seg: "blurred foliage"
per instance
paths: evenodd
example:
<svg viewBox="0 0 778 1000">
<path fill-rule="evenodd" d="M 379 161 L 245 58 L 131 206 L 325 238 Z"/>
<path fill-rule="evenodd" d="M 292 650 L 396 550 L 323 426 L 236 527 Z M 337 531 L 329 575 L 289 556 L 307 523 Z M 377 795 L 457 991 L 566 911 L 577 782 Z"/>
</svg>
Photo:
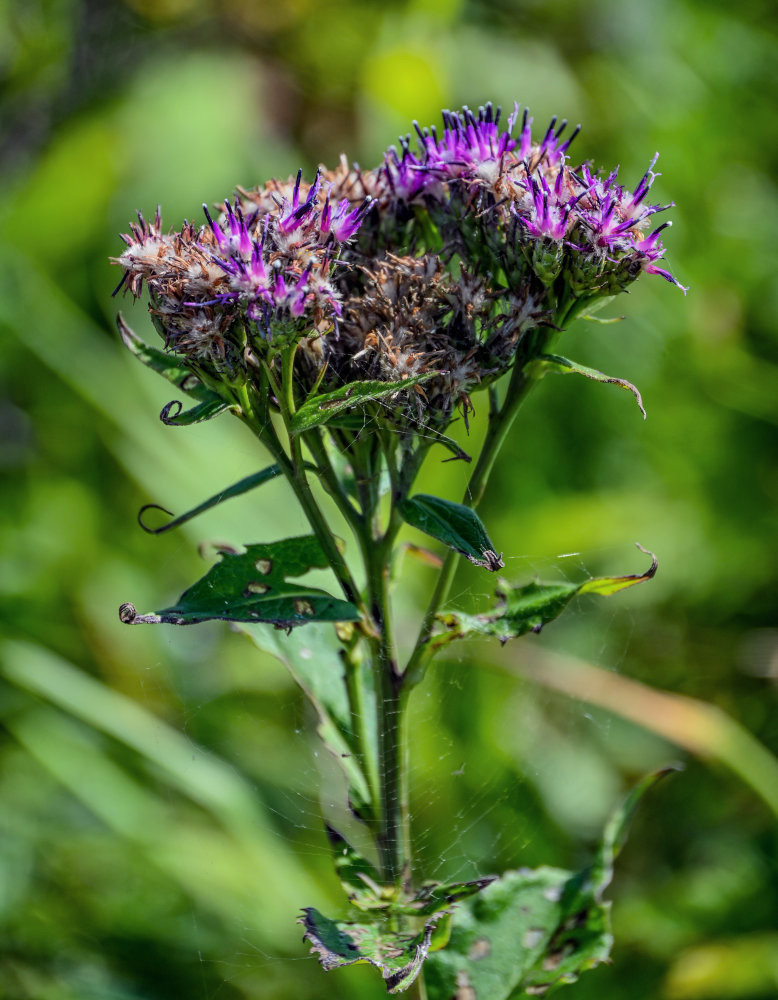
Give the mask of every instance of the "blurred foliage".
<svg viewBox="0 0 778 1000">
<path fill-rule="evenodd" d="M 133 212 L 161 203 L 171 225 L 242 185 L 348 154 L 366 165 L 413 119 L 433 123 L 442 105 L 527 102 L 539 126 L 555 112 L 584 123 L 574 153 L 604 166 L 621 162 L 623 180 L 634 183 L 659 149 L 658 199 L 676 201 L 668 258 L 689 297 L 655 279 L 639 282 L 618 325 L 581 324 L 565 338 L 564 355 L 636 382 L 649 412 L 645 425 L 627 396 L 582 380 L 544 380 L 522 417 L 480 512 L 513 580 L 558 568 L 560 579 L 623 571 L 637 539 L 660 555 L 657 580 L 604 603 L 582 598 L 575 614 L 497 654 L 480 641 L 437 663 L 415 698 L 412 789 L 420 865 L 426 873 L 454 879 L 541 863 L 576 866 L 590 854 L 593 836 L 629 781 L 687 748 L 696 757 L 643 804 L 613 887 L 615 961 L 566 991 L 571 1000 L 774 998 L 778 989 L 776 823 L 765 802 L 694 740 L 692 716 L 636 710 L 634 688 L 599 703 L 576 666 L 554 694 L 544 685 L 543 658 L 565 653 L 724 712 L 774 753 L 778 750 L 777 507 L 778 350 L 774 239 L 778 220 L 778 110 L 773 93 L 778 21 L 767 0 L 659 0 L 651 4 L 613 0 L 419 0 L 387 6 L 374 0 L 115 0 L 7 0 L 0 8 L 0 159 L 4 192 L 0 213 L 0 462 L 4 476 L 0 556 L 4 628 L 0 690 L 0 994 L 37 1000 L 380 997 L 384 989 L 368 968 L 323 975 L 301 945 L 295 917 L 302 906 L 338 907 L 319 811 L 336 815 L 342 789 L 313 739 L 301 700 L 281 666 L 217 624 L 182 631 L 126 629 L 115 614 L 123 599 L 151 608 L 202 574 L 197 540 L 270 541 L 305 529 L 279 482 L 216 509 L 172 534 L 151 539 L 135 527 L 138 507 L 154 500 L 179 513 L 264 464 L 246 435 L 226 418 L 194 428 L 164 428 L 155 417 L 169 398 L 119 346 L 110 291 L 119 277 L 106 261 Z M 401 634 L 411 634 L 430 576 L 407 556 L 402 568 Z M 419 488 L 458 498 L 466 473 L 457 464 L 431 464 Z M 466 611 L 484 594 L 478 571 L 463 563 L 456 593 Z M 748 739 L 731 745 L 729 767 L 747 768 Z"/>
</svg>

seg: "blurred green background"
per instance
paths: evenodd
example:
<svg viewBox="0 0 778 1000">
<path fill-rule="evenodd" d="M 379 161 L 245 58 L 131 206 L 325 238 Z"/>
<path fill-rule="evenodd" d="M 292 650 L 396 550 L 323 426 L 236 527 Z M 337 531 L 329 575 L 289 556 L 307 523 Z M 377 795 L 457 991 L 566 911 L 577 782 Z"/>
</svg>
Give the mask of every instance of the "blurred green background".
<svg viewBox="0 0 778 1000">
<path fill-rule="evenodd" d="M 481 512 L 513 579 L 643 571 L 637 540 L 660 556 L 656 580 L 609 601 L 587 599 L 545 633 L 499 650 L 477 643 L 437 662 L 414 701 L 413 810 L 420 872 L 467 877 L 523 865 L 585 863 L 606 814 L 637 775 L 675 758 L 688 768 L 659 787 L 642 806 L 613 886 L 615 960 L 567 989 L 569 1000 L 771 1000 L 778 995 L 778 644 L 776 601 L 778 360 L 776 263 L 778 140 L 776 13 L 768 0 L 557 0 L 424 0 L 394 4 L 369 0 L 6 0 L 0 7 L 0 152 L 1 516 L 0 578 L 5 636 L 0 651 L 0 995 L 15 1000 L 378 999 L 384 988 L 371 968 L 324 975 L 302 945 L 295 918 L 304 904 L 337 912 L 340 902 L 319 822 L 320 806 L 337 815 L 339 790 L 301 699 L 282 667 L 218 624 L 188 629 L 130 629 L 118 623 L 117 605 L 129 599 L 144 611 L 168 602 L 203 571 L 199 540 L 267 541 L 304 528 L 280 482 L 218 508 L 170 536 L 145 536 L 134 521 L 139 505 L 156 500 L 177 513 L 266 463 L 250 438 L 226 418 L 189 429 L 165 428 L 156 418 L 170 390 L 121 350 L 113 323 L 118 304 L 140 334 L 154 338 L 143 309 L 109 297 L 120 274 L 107 263 L 134 212 L 162 204 L 166 224 L 178 225 L 233 189 L 348 155 L 369 167 L 412 119 L 432 124 L 443 106 L 528 103 L 539 130 L 555 112 L 585 126 L 572 151 L 634 184 L 659 149 L 656 201 L 675 201 L 667 261 L 690 294 L 646 278 L 614 307 L 627 318 L 613 325 L 578 324 L 559 348 L 569 357 L 639 384 L 650 416 L 644 424 L 629 395 L 584 380 L 548 378 L 526 407 Z M 429 585 L 428 570 L 405 560 L 399 605 L 406 633 Z M 421 486 L 458 496 L 467 471 L 433 456 Z M 479 603 L 493 582 L 466 565 L 454 590 L 457 601 Z"/>
</svg>

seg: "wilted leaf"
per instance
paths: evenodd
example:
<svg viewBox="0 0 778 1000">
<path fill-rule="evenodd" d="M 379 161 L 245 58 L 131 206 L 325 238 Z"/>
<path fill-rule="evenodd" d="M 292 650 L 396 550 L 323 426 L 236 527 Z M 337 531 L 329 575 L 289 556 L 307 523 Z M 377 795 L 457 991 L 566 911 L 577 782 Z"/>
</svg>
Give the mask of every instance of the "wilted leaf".
<svg viewBox="0 0 778 1000">
<path fill-rule="evenodd" d="M 425 494 L 417 494 L 413 497 L 402 501 L 399 505 L 399 511 L 406 523 L 422 531 L 463 555 L 471 562 L 494 572 L 504 565 L 500 556 L 498 556 L 482 522 L 474 510 L 464 505 Z"/>
<path fill-rule="evenodd" d="M 182 625 L 217 619 L 241 622 L 267 622 L 284 629 L 315 621 L 345 622 L 359 620 L 359 610 L 351 603 L 338 599 L 323 591 L 303 584 L 290 583 L 287 578 L 300 576 L 314 568 L 328 567 L 327 558 L 314 536 L 303 536 L 274 543 L 248 545 L 243 553 L 221 551 L 221 561 L 214 565 L 203 578 L 183 593 L 176 604 L 155 614 L 138 616 L 131 605 L 122 605 L 121 619 L 128 623 L 165 623 Z"/>
<path fill-rule="evenodd" d="M 515 587 L 503 580 L 496 591 L 498 602 L 496 608 L 490 613 L 474 615 L 456 611 L 443 612 L 438 617 L 448 630 L 433 640 L 436 646 L 455 639 L 481 635 L 496 637 L 503 643 L 529 632 L 539 632 L 544 625 L 558 617 L 575 595 L 589 593 L 607 596 L 652 578 L 656 574 L 657 558 L 652 554 L 652 564 L 644 574 L 615 577 L 593 578 L 581 584 L 532 582 L 520 587 Z"/>
<path fill-rule="evenodd" d="M 612 944 L 609 915 L 610 903 L 602 901 L 602 894 L 612 878 L 613 861 L 623 843 L 628 822 L 640 797 L 672 767 L 648 776 L 630 794 L 609 821 L 594 865 L 580 873 L 545 867 L 535 870 L 522 869 L 506 873 L 477 896 L 455 907 L 451 916 L 451 936 L 447 947 L 430 955 L 424 968 L 429 1000 L 497 1000 L 542 995 L 555 985 L 574 982 L 582 972 L 608 960 Z"/>
<path fill-rule="evenodd" d="M 438 916 L 433 916 L 418 934 L 404 934 L 393 928 L 391 918 L 379 913 L 359 921 L 332 921 L 313 908 L 306 908 L 300 921 L 305 927 L 304 939 L 310 943 L 312 953 L 316 953 L 322 967 L 327 971 L 361 963 L 368 963 L 379 969 L 384 979 L 388 994 L 405 992 L 417 977 L 429 951 L 431 938 Z"/>
<path fill-rule="evenodd" d="M 606 375 L 592 368 L 580 365 L 563 357 L 554 355 L 542 355 L 527 364 L 527 371 L 537 377 L 541 377 L 549 372 L 564 374 L 574 373 L 582 375 L 587 378 L 602 383 L 614 384 L 627 390 L 633 394 L 645 419 L 646 413 L 639 390 L 631 383 L 623 379 Z"/>
<path fill-rule="evenodd" d="M 293 434 L 298 434 L 328 422 L 332 418 L 350 409 L 372 401 L 384 399 L 403 393 L 434 376 L 436 372 L 427 372 L 420 375 L 412 376 L 397 382 L 369 381 L 349 383 L 334 391 L 322 394 L 306 401 L 296 412 L 290 422 L 289 431 Z"/>
</svg>

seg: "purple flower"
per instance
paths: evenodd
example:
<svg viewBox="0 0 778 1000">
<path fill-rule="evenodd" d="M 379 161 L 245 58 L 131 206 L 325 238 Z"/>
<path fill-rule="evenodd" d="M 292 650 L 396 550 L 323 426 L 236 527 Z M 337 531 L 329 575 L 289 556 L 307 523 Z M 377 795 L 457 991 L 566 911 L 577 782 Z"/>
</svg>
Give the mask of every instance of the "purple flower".
<svg viewBox="0 0 778 1000">
<path fill-rule="evenodd" d="M 220 250 L 230 255 L 240 255 L 247 258 L 252 252 L 252 239 L 250 233 L 250 226 L 257 216 L 252 216 L 247 224 L 239 206 L 233 208 L 229 201 L 225 201 L 225 211 L 229 232 L 225 232 L 221 225 L 217 223 L 211 218 L 207 205 L 203 203 L 203 210 Z"/>
<path fill-rule="evenodd" d="M 520 222 L 531 235 L 539 239 L 548 239 L 556 241 L 563 241 L 570 226 L 570 215 L 577 199 L 564 202 L 562 196 L 562 171 L 557 176 L 553 189 L 549 188 L 546 178 L 541 175 L 536 179 L 530 176 L 524 182 L 531 196 L 532 210 L 529 217 L 517 212 Z"/>
<path fill-rule="evenodd" d="M 644 200 L 657 174 L 652 169 L 658 157 L 657 153 L 645 174 L 632 193 L 616 183 L 618 168 L 614 169 L 604 181 L 591 173 L 585 164 L 582 168 L 581 173 L 586 190 L 579 196 L 585 206 L 580 212 L 580 217 L 590 232 L 593 244 L 601 248 L 626 245 L 625 240 L 629 241 L 629 231 L 642 224 L 649 216 L 672 206 L 644 205 Z"/>
<path fill-rule="evenodd" d="M 340 199 L 333 215 L 329 194 L 321 213 L 319 228 L 321 235 L 325 237 L 331 232 L 336 241 L 342 243 L 347 241 L 357 232 L 370 205 L 372 200 L 369 196 L 356 208 L 352 208 L 351 202 L 347 199 Z"/>
<path fill-rule="evenodd" d="M 557 117 L 553 116 L 539 149 L 539 154 L 535 168 L 541 164 L 544 159 L 553 166 L 561 165 L 565 153 L 580 131 L 582 126 L 577 125 L 568 139 L 561 143 L 559 141 L 564 130 L 568 123 L 566 119 L 556 128 Z"/>
<path fill-rule="evenodd" d="M 300 203 L 299 197 L 302 174 L 301 168 L 298 172 L 291 200 L 284 199 L 280 214 L 276 218 L 276 228 L 279 233 L 286 236 L 298 229 L 309 225 L 313 217 L 318 211 L 318 195 L 321 184 L 321 171 L 317 170 L 316 176 L 304 202 Z"/>
<path fill-rule="evenodd" d="M 659 240 L 659 234 L 665 229 L 671 226 L 672 222 L 668 221 L 659 226 L 648 236 L 640 240 L 633 240 L 633 247 L 637 253 L 643 269 L 646 273 L 659 275 L 669 282 L 674 284 L 686 294 L 689 286 L 684 286 L 667 270 L 656 265 L 656 261 L 664 257 L 665 249 Z"/>
</svg>

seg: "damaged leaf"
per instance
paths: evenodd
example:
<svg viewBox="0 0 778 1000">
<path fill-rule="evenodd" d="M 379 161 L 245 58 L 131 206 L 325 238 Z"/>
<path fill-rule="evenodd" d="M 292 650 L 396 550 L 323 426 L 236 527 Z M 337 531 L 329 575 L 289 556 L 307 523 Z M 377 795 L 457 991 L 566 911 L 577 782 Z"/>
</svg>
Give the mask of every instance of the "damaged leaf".
<svg viewBox="0 0 778 1000">
<path fill-rule="evenodd" d="M 478 894 L 452 911 L 450 940 L 445 948 L 430 955 L 425 966 L 425 980 L 430 1000 L 498 1000 L 543 995 L 553 987 L 576 981 L 581 973 L 608 960 L 612 944 L 609 903 L 601 898 L 612 877 L 614 860 L 625 840 L 628 825 L 640 798 L 664 775 L 676 769 L 675 765 L 645 777 L 618 808 L 607 825 L 594 865 L 578 873 L 547 867 L 509 871 Z"/>
<path fill-rule="evenodd" d="M 302 536 L 274 543 L 247 545 L 243 553 L 221 550 L 221 560 L 213 566 L 204 577 L 183 593 L 176 604 L 151 615 L 137 615 L 132 605 L 123 605 L 119 615 L 127 624 L 146 623 L 191 624 L 214 619 L 241 622 L 266 622 L 285 629 L 315 621 L 343 622 L 360 620 L 358 609 L 352 604 L 308 585 L 289 582 L 288 577 L 299 577 L 314 568 L 327 568 L 328 561 L 315 536 Z"/>
<path fill-rule="evenodd" d="M 417 977 L 429 952 L 432 937 L 439 915 L 431 917 L 417 934 L 405 933 L 394 930 L 391 919 L 377 914 L 372 920 L 367 917 L 359 921 L 334 921 L 312 908 L 306 908 L 300 920 L 305 929 L 304 938 L 311 946 L 311 952 L 316 954 L 322 967 L 326 971 L 366 962 L 380 970 L 389 995 L 406 991 Z"/>
<path fill-rule="evenodd" d="M 535 378 L 540 378 L 549 372 L 561 374 L 573 373 L 582 375 L 587 378 L 602 383 L 613 384 L 625 389 L 633 394 L 644 418 L 647 416 L 639 390 L 631 383 L 623 379 L 606 375 L 592 368 L 580 365 L 563 357 L 554 355 L 541 355 L 526 366 L 526 370 Z"/>
<path fill-rule="evenodd" d="M 651 566 L 644 573 L 617 577 L 605 577 L 593 578 L 581 584 L 566 583 L 544 583 L 537 580 L 517 588 L 502 579 L 496 591 L 497 605 L 491 613 L 472 615 L 457 611 L 442 612 L 437 618 L 448 629 L 433 640 L 434 645 L 441 645 L 451 640 L 473 636 L 494 636 L 502 643 L 530 632 L 539 632 L 548 623 L 558 617 L 576 595 L 589 593 L 607 596 L 652 578 L 656 573 L 657 561 L 655 556 L 639 546 L 640 550 L 652 556 Z"/>
</svg>

